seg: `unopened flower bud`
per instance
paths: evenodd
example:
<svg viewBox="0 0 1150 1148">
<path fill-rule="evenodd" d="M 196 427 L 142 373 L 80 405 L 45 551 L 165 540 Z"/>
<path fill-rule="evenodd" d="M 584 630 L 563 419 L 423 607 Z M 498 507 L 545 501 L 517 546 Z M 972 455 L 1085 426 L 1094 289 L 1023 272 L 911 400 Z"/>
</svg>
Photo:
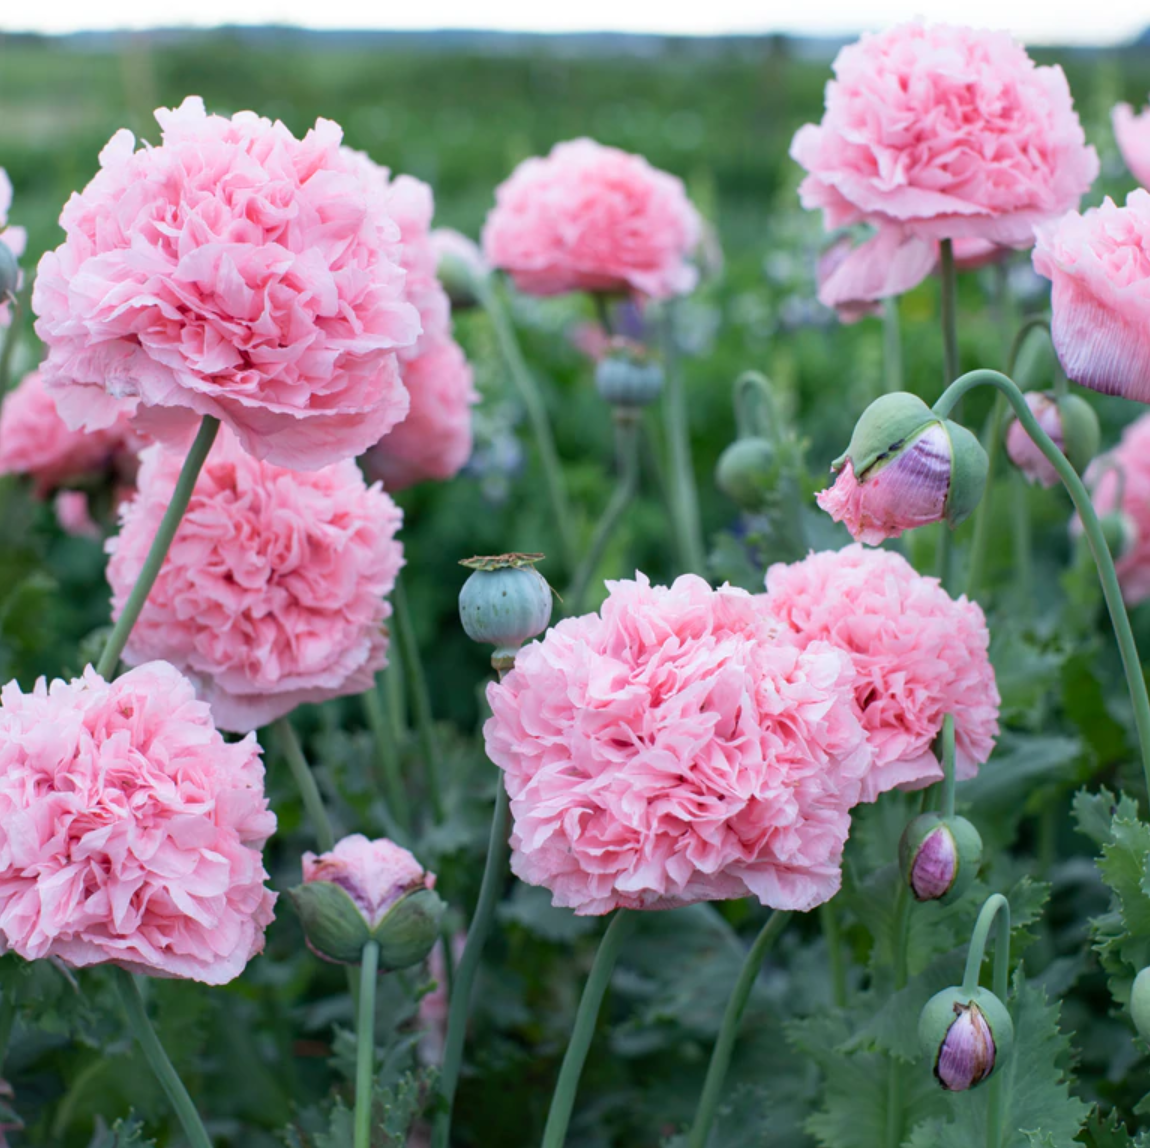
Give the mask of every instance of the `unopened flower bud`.
<svg viewBox="0 0 1150 1148">
<path fill-rule="evenodd" d="M 930 999 L 920 1015 L 919 1035 L 922 1046 L 942 1087 L 949 1091 L 965 1091 L 985 1081 L 1007 1060 L 1013 1040 L 1013 1024 L 1004 1003 L 990 990 L 977 988 L 970 994 L 956 987 L 943 990 Z"/>
<path fill-rule="evenodd" d="M 771 440 L 758 436 L 737 439 L 725 449 L 716 466 L 715 481 L 719 489 L 744 510 L 755 511 L 762 508 L 766 497 L 776 486 L 779 476 L 777 451 Z"/>
<path fill-rule="evenodd" d="M 1132 986 L 1130 1002 L 1130 1014 L 1137 1031 L 1144 1041 L 1150 1042 L 1150 967 L 1142 969 L 1136 976 Z"/>
<path fill-rule="evenodd" d="M 920 901 L 937 900 L 947 903 L 957 899 L 971 886 L 981 862 L 982 844 L 978 831 L 970 821 L 961 817 L 944 817 L 937 813 L 926 813 L 915 818 L 906 826 L 899 845 L 899 857 L 902 874 L 916 899 Z"/>
<path fill-rule="evenodd" d="M 661 364 L 652 358 L 642 345 L 617 336 L 611 340 L 606 352 L 597 364 L 595 378 L 599 394 L 615 408 L 637 408 L 645 406 L 657 399 L 663 389 L 664 373 Z"/>
<path fill-rule="evenodd" d="M 479 248 L 471 239 L 452 229 L 443 228 L 433 230 L 430 234 L 430 245 L 437 259 L 437 275 L 450 300 L 453 310 L 463 310 L 477 305 L 478 299 L 476 284 L 487 277 L 489 270 Z"/>
<path fill-rule="evenodd" d="M 11 295 L 15 295 L 19 287 L 20 273 L 16 255 L 7 244 L 0 240 L 0 305 Z"/>
<path fill-rule="evenodd" d="M 1053 392 L 1035 392 L 1025 394 L 1027 404 L 1041 427 L 1065 455 L 1077 472 L 1082 473 L 1098 451 L 1100 443 L 1100 430 L 1097 417 L 1091 405 L 1077 395 L 1056 396 Z M 1007 454 L 1029 481 L 1051 488 L 1060 481 L 1053 465 L 1033 442 L 1020 422 L 1015 418 L 1009 427 L 1006 438 Z"/>
<path fill-rule="evenodd" d="M 317 856 L 309 852 L 303 855 L 304 883 L 288 892 L 303 924 L 308 945 L 323 959 L 345 964 L 359 964 L 365 943 L 374 940 L 380 946 L 379 968 L 386 972 L 410 967 L 424 960 L 438 939 L 440 921 L 446 907 L 434 891 L 435 875 L 425 872 L 410 852 L 386 839 L 372 841 L 358 834 L 343 838 L 330 852 Z"/>
<path fill-rule="evenodd" d="M 544 555 L 511 553 L 497 556 L 473 558 L 460 563 L 473 571 L 460 592 L 459 607 L 463 629 L 474 642 L 494 645 L 493 664 L 501 671 L 513 664 L 515 651 L 525 642 L 543 632 L 549 624 L 552 608 L 552 592 L 548 583 L 533 565 Z"/>
<path fill-rule="evenodd" d="M 901 535 L 904 530 L 944 520 L 954 528 L 972 512 L 984 492 L 988 467 L 987 455 L 974 435 L 956 422 L 941 419 L 917 397 L 901 391 L 875 400 L 858 421 L 848 449 L 831 467 L 839 475 L 832 487 L 818 494 L 818 504 L 836 520 L 843 522 L 856 540 L 873 545 Z"/>
<path fill-rule="evenodd" d="M 1129 515 L 1120 510 L 1113 510 L 1100 516 L 1100 526 L 1112 558 L 1117 562 L 1130 553 L 1137 541 L 1137 527 Z"/>
</svg>

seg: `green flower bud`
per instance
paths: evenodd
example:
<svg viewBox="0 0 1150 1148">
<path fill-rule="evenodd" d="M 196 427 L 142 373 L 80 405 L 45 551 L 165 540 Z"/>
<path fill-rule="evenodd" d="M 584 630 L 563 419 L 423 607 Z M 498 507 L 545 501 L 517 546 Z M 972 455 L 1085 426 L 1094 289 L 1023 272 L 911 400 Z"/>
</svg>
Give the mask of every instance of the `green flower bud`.
<svg viewBox="0 0 1150 1148">
<path fill-rule="evenodd" d="M 535 569 L 533 563 L 543 558 L 542 554 L 507 554 L 498 556 L 474 558 L 460 563 L 474 570 L 460 591 L 459 608 L 463 628 L 472 641 L 497 646 L 492 662 L 503 659 L 513 664 L 515 649 L 543 632 L 548 626 L 552 610 L 552 591 L 546 580 Z"/>
<path fill-rule="evenodd" d="M 981 987 L 968 994 L 958 986 L 941 991 L 929 1000 L 920 1015 L 919 1028 L 920 1043 L 936 1077 L 947 1091 L 965 1091 L 985 1081 L 1007 1060 L 1013 1043 L 1013 1023 L 1004 1003 L 992 992 Z"/>
<path fill-rule="evenodd" d="M 725 449 L 716 467 L 715 479 L 717 487 L 742 509 L 752 511 L 762 509 L 766 497 L 774 490 L 780 475 L 776 448 L 769 439 L 756 436 L 736 440 Z"/>
<path fill-rule="evenodd" d="M 837 473 L 849 460 L 857 480 L 864 481 L 872 467 L 890 459 L 929 427 L 942 422 L 922 399 L 908 392 L 896 392 L 881 397 L 870 404 L 858 420 L 846 451 L 833 464 L 832 469 Z"/>
<path fill-rule="evenodd" d="M 650 356 L 643 346 L 622 338 L 613 338 L 604 357 L 597 364 L 595 377 L 597 389 L 602 397 L 615 408 L 637 408 L 645 406 L 657 399 L 663 389 L 664 373 L 661 364 Z"/>
<path fill-rule="evenodd" d="M 1124 511 L 1114 510 L 1100 516 L 1100 526 L 1109 550 L 1114 560 L 1118 561 L 1130 553 L 1137 541 L 1137 529 L 1132 519 Z"/>
<path fill-rule="evenodd" d="M 1150 967 L 1141 970 L 1137 975 L 1133 983 L 1130 1001 L 1130 1014 L 1137 1031 L 1144 1041 L 1150 1042 Z"/>
<path fill-rule="evenodd" d="M 1083 473 L 1098 451 L 1100 444 L 1100 430 L 1097 417 L 1092 407 L 1081 397 L 1070 394 L 1059 396 L 1050 391 L 1031 391 L 1023 397 L 1039 425 L 1052 441 L 1065 455 L 1077 472 Z M 1059 484 L 1060 479 L 1053 465 L 1039 449 L 1020 422 L 1016 419 L 1009 424 L 1006 435 L 1007 455 L 1029 481 L 1049 487 Z"/>
<path fill-rule="evenodd" d="M 952 528 L 964 521 L 974 510 L 985 491 L 989 468 L 989 459 L 977 437 L 965 427 L 948 419 L 944 425 L 950 439 L 952 455 L 950 484 L 946 500 L 945 511 L 946 520 Z"/>
<path fill-rule="evenodd" d="M 937 813 L 925 813 L 913 819 L 906 827 L 899 843 L 899 861 L 903 877 L 917 901 L 936 900 L 949 903 L 959 898 L 972 884 L 981 862 L 982 846 L 980 835 L 973 824 L 963 817 L 944 817 Z"/>
</svg>

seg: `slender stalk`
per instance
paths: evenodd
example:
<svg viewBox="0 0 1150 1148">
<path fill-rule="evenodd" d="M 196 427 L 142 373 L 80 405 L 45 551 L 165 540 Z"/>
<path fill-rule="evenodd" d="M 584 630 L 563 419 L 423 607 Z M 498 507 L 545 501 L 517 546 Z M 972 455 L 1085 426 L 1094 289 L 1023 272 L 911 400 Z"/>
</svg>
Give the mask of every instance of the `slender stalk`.
<svg viewBox="0 0 1150 1148">
<path fill-rule="evenodd" d="M 838 914 L 832 900 L 824 903 L 820 908 L 820 920 L 825 943 L 827 947 L 832 987 L 832 998 L 836 1008 L 842 1009 L 846 1007 L 848 1002 L 848 991 L 846 967 L 843 957 L 841 932 Z"/>
<path fill-rule="evenodd" d="M 573 1029 L 553 1095 L 541 1145 L 545 1148 L 563 1148 L 580 1078 L 593 1037 L 601 1005 L 621 948 L 634 923 L 634 914 L 626 910 L 617 910 L 607 928 L 598 949 L 579 1004 Z"/>
<path fill-rule="evenodd" d="M 733 391 L 733 404 L 738 438 L 763 437 L 778 447 L 782 441 L 782 423 L 769 379 L 758 371 L 749 370 L 743 372 L 736 380 Z"/>
<path fill-rule="evenodd" d="M 706 1148 L 708 1143 L 741 1022 L 754 985 L 766 956 L 774 942 L 786 926 L 792 914 L 776 910 L 770 916 L 747 953 L 734 988 L 728 1001 L 711 1059 L 686 1148 Z"/>
<path fill-rule="evenodd" d="M 638 444 L 639 420 L 636 412 L 616 410 L 615 415 L 618 480 L 616 489 L 596 528 L 590 544 L 563 599 L 572 614 L 580 613 L 589 584 L 608 544 L 622 520 L 638 489 L 639 471 L 639 457 Z"/>
<path fill-rule="evenodd" d="M 1150 702 L 1138 652 L 1112 559 L 1090 496 L 1074 468 L 1038 423 L 1017 386 L 1012 380 L 996 371 L 983 369 L 967 373 L 950 385 L 935 405 L 933 410 L 945 419 L 966 392 L 980 385 L 994 386 L 1006 397 L 1026 432 L 1054 467 L 1067 490 L 1078 514 L 1097 568 L 1104 596 L 1111 618 L 1130 692 L 1145 778 L 1150 790 Z"/>
<path fill-rule="evenodd" d="M 440 760 L 432 713 L 430 695 L 408 603 L 404 580 L 400 576 L 396 581 L 393 598 L 398 638 L 406 671 L 409 691 L 411 695 L 433 817 L 436 823 L 442 823 L 444 812 L 439 774 Z"/>
<path fill-rule="evenodd" d="M 373 684 L 362 696 L 363 707 L 372 733 L 376 759 L 381 785 L 385 793 L 388 808 L 405 836 L 409 836 L 412 826 L 410 805 L 401 774 L 398 749 L 388 718 L 381 690 L 381 678 L 377 676 Z"/>
<path fill-rule="evenodd" d="M 947 713 L 944 718 L 941 737 L 942 741 L 943 787 L 943 815 L 948 818 L 955 817 L 956 763 L 956 745 L 955 724 L 953 714 Z"/>
<path fill-rule="evenodd" d="M 598 321 L 605 336 L 610 339 L 614 334 L 614 330 L 610 312 L 609 297 L 602 292 L 593 292 L 592 297 L 594 301 Z"/>
<path fill-rule="evenodd" d="M 188 1092 L 167 1055 L 149 1019 L 137 978 L 123 969 L 113 967 L 118 992 L 134 1034 L 159 1082 L 169 1099 L 191 1148 L 212 1148 L 211 1141 Z"/>
<path fill-rule="evenodd" d="M 959 359 L 957 333 L 957 276 L 952 241 L 946 238 L 940 244 L 941 313 L 944 359 L 944 386 L 948 386 L 958 376 L 959 366 Z"/>
<path fill-rule="evenodd" d="M 907 945 L 909 929 L 910 899 L 906 882 L 899 879 L 895 907 L 893 929 L 894 973 L 894 993 L 904 989 L 908 981 L 908 960 Z M 888 1081 L 885 1148 L 899 1148 L 902 1142 L 904 1127 L 904 1104 L 903 1075 L 892 1057 Z"/>
<path fill-rule="evenodd" d="M 109 679 L 113 676 L 132 629 L 159 574 L 171 544 L 193 493 L 196 481 L 219 430 L 219 421 L 212 416 L 205 416 L 184 463 L 176 485 L 135 585 L 106 643 L 96 668 L 101 677 Z"/>
<path fill-rule="evenodd" d="M 1034 582 L 1033 541 L 1029 503 L 1029 491 L 1024 477 L 1019 473 L 1014 475 L 1011 489 L 1013 520 L 1013 538 L 1015 579 L 1019 592 L 1019 608 L 1029 614 Z"/>
<path fill-rule="evenodd" d="M 401 666 L 392 659 L 382 672 L 387 716 L 395 742 L 401 753 L 407 737 L 407 706 Z"/>
<path fill-rule="evenodd" d="M 883 341 L 884 363 L 884 384 L 887 394 L 904 390 L 902 346 L 898 296 L 892 296 L 883 301 Z"/>
<path fill-rule="evenodd" d="M 681 571 L 703 575 L 706 571 L 705 554 L 699 515 L 697 490 L 690 444 L 688 415 L 684 381 L 675 345 L 673 319 L 673 303 L 667 303 L 663 313 L 663 340 L 666 375 L 666 383 L 663 407 L 666 439 L 668 444 L 672 515 Z"/>
<path fill-rule="evenodd" d="M 279 749 L 286 760 L 299 790 L 321 852 L 328 852 L 336 845 L 333 829 L 316 782 L 290 720 L 285 716 L 277 720 L 271 727 Z"/>
<path fill-rule="evenodd" d="M 22 303 L 16 295 L 9 294 L 7 300 L 10 306 L 10 323 L 0 351 L 0 405 L 2 405 L 10 387 L 12 363 L 21 328 Z"/>
<path fill-rule="evenodd" d="M 354 1148 L 371 1148 L 371 1119 L 372 1115 L 375 1057 L 375 1005 L 379 950 L 378 942 L 370 939 L 364 946 L 360 968 L 357 1031 L 356 1085 L 354 1120 Z"/>
<path fill-rule="evenodd" d="M 476 277 L 474 285 L 478 299 L 488 315 L 506 365 L 526 410 L 539 454 L 552 513 L 559 536 L 564 564 L 569 570 L 575 566 L 575 549 L 571 526 L 571 513 L 563 474 L 542 395 L 525 362 L 512 325 L 490 277 Z"/>
<path fill-rule="evenodd" d="M 433 1130 L 433 1148 L 448 1148 L 454 1098 L 461 1066 L 472 992 L 484 948 L 491 926 L 506 868 L 508 848 L 508 822 L 509 804 L 506 790 L 500 777 L 497 788 L 486 861 L 477 905 L 469 927 L 463 953 L 455 972 L 453 988 L 451 993 L 443 1062 L 439 1078 L 441 1104 Z"/>
</svg>

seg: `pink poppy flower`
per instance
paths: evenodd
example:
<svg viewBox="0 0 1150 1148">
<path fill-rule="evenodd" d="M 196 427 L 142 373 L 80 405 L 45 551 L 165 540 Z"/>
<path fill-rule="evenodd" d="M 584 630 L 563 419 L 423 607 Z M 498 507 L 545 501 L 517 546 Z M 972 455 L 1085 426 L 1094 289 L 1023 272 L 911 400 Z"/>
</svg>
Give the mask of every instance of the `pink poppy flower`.
<svg viewBox="0 0 1150 1148">
<path fill-rule="evenodd" d="M 1112 112 L 1112 125 L 1120 152 L 1129 170 L 1144 187 L 1150 187 L 1150 106 L 1136 114 L 1130 104 L 1116 105 Z"/>
<path fill-rule="evenodd" d="M 775 908 L 808 909 L 832 897 L 841 883 L 840 860 L 851 814 L 873 760 L 853 703 L 853 671 L 846 656 L 826 643 L 811 642 L 804 651 L 744 591 L 728 587 L 713 591 L 700 577 L 682 576 L 670 587 L 652 587 L 641 573 L 635 581 L 612 582 L 602 613 L 567 619 L 518 653 L 514 669 L 487 689 L 493 715 L 484 728 L 488 755 L 503 770 L 512 809 L 512 870 L 526 882 L 550 889 L 554 903 L 584 915 L 602 915 L 616 908 L 654 909 L 751 895 Z"/>
<path fill-rule="evenodd" d="M 98 540 L 103 536 L 100 527 L 91 514 L 89 499 L 86 492 L 74 490 L 61 490 L 56 494 L 53 505 L 58 525 L 66 533 L 74 537 Z"/>
<path fill-rule="evenodd" d="M 197 700 L 192 686 L 172 666 L 159 662 L 141 666 L 108 683 L 89 668 L 73 682 L 40 680 L 30 694 L 11 681 L 0 692 L 0 942 L 27 960 L 55 957 L 76 968 L 110 962 L 139 973 L 222 984 L 234 979 L 263 947 L 265 929 L 272 919 L 275 896 L 268 888 L 260 850 L 277 825 L 265 799 L 259 746 L 253 736 L 229 745 L 214 728 L 207 705 Z"/>
<path fill-rule="evenodd" d="M 483 252 L 490 265 L 508 272 L 519 289 L 529 294 L 546 296 L 575 291 L 640 294 L 659 299 L 691 292 L 697 281 L 697 270 L 687 260 L 702 238 L 701 221 L 680 180 L 651 166 L 641 157 L 584 138 L 556 145 L 548 157 L 527 159 L 496 192 L 496 201 L 483 230 Z"/>
<path fill-rule="evenodd" d="M 54 393 L 48 390 L 42 373 L 32 371 L 4 400 L 0 413 L 0 473 L 31 476 L 36 497 L 43 498 L 59 487 L 94 474 L 113 470 L 122 478 L 131 478 L 141 441 L 133 432 L 128 417 L 120 417 L 109 427 L 93 432 L 70 430 L 57 411 Z"/>
<path fill-rule="evenodd" d="M 762 604 L 771 616 L 794 631 L 798 645 L 826 641 L 848 654 L 855 669 L 854 696 L 874 754 L 874 765 L 863 780 L 862 801 L 871 801 L 895 786 L 917 789 L 942 779 L 942 769 L 932 747 L 947 713 L 955 716 L 958 778 L 972 778 L 990 757 L 998 730 L 999 695 L 988 655 L 989 636 L 982 608 L 964 597 L 952 600 L 936 578 L 920 576 L 900 554 L 854 545 L 839 551 L 818 552 L 795 564 L 773 564 L 768 571 Z"/>
<path fill-rule="evenodd" d="M 838 270 L 841 287 L 885 275 L 885 292 L 905 291 L 931 272 L 921 241 L 974 240 L 1022 249 L 1033 244 L 1033 226 L 1075 208 L 1099 172 L 1097 154 L 1087 144 L 1060 67 L 1038 67 L 1008 34 L 939 24 L 909 23 L 863 38 L 839 52 L 827 93 L 823 122 L 802 127 L 793 139 L 790 155 L 808 172 L 799 189 L 804 208 L 822 210 L 828 230 L 865 222 L 879 229 L 873 241 L 894 251 L 887 267 L 874 264 L 873 249 L 865 243 Z"/>
<path fill-rule="evenodd" d="M 207 460 L 156 583 L 130 637 L 123 659 L 131 665 L 163 657 L 193 679 L 221 728 L 245 733 L 277 719 L 301 704 L 365 691 L 386 663 L 388 596 L 403 561 L 402 545 L 395 538 L 403 515 L 377 484 L 369 488 L 353 459 L 316 472 L 293 472 L 248 456 L 230 434 L 223 431 Z M 118 617 L 138 577 L 181 470 L 182 456 L 156 445 L 142 454 L 138 493 L 121 511 L 121 531 L 107 543 L 114 617 Z"/>
<path fill-rule="evenodd" d="M 340 127 L 323 119 L 300 141 L 284 126 L 243 111 L 232 118 L 206 115 L 202 100 L 190 96 L 177 110 L 157 110 L 162 145 L 136 150 L 132 133 L 119 131 L 100 154 L 101 171 L 63 209 L 64 244 L 41 259 L 33 296 L 37 331 L 49 350 L 43 372 L 70 427 L 104 429 L 126 412 L 159 440 L 183 445 L 202 415 L 215 416 L 232 429 L 248 452 L 279 465 L 310 471 L 357 455 L 403 418 L 408 404 L 395 353 L 416 343 L 420 317 L 405 297 L 398 229 L 383 189 L 341 144 Z"/>
<path fill-rule="evenodd" d="M 1101 205 L 1082 214 L 1072 213 L 1039 229 L 1033 260 L 1036 271 L 1052 281 L 1052 340 L 1067 377 L 1093 390 L 1150 403 L 1150 192 L 1139 188 L 1130 194 L 1121 208 L 1107 197 Z"/>
</svg>

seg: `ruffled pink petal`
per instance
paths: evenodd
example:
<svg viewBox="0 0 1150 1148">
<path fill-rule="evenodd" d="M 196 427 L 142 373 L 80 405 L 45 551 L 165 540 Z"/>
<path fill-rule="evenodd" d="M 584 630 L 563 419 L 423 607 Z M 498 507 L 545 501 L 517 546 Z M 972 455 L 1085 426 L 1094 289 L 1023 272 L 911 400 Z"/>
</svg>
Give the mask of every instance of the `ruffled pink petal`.
<svg viewBox="0 0 1150 1148">
<path fill-rule="evenodd" d="M 1121 103 L 1112 109 L 1112 124 L 1118 147 L 1129 170 L 1144 187 L 1150 187 L 1150 107 L 1137 114 L 1129 104 Z"/>
</svg>

